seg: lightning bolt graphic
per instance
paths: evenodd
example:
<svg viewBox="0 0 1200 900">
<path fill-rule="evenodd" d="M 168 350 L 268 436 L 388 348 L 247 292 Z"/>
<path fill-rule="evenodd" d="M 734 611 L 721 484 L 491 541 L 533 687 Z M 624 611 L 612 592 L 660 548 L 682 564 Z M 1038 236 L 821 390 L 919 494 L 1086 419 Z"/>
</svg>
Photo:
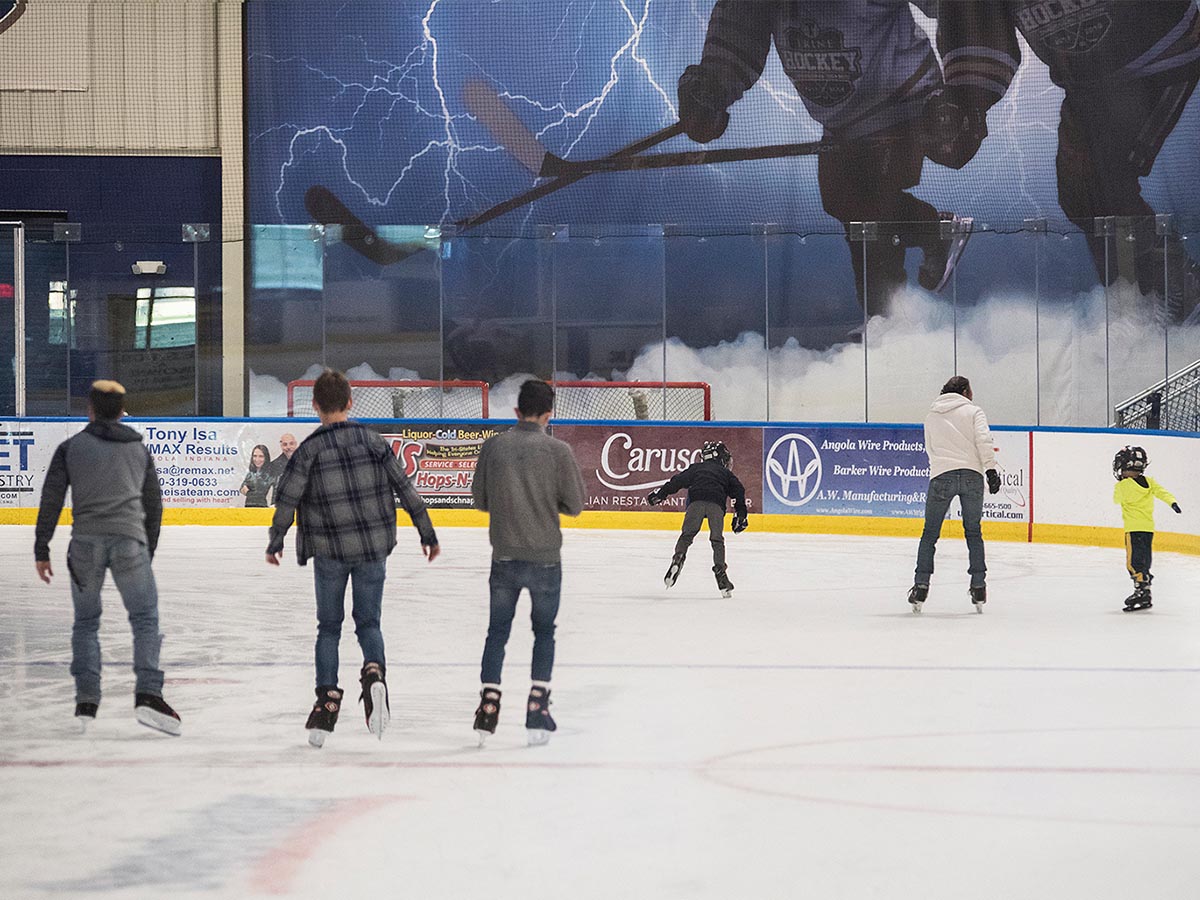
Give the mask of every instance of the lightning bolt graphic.
<svg viewBox="0 0 1200 900">
<path fill-rule="evenodd" d="M 277 67 L 298 80 L 306 91 L 320 96 L 321 122 L 284 121 L 252 135 L 251 144 L 284 139 L 274 180 L 274 208 L 280 222 L 289 222 L 289 205 L 305 187 L 294 184 L 302 162 L 331 155 L 347 193 L 373 209 L 404 208 L 396 193 L 411 183 L 421 194 L 414 205 L 427 203 L 430 197 L 429 161 L 438 160 L 438 224 L 443 225 L 495 199 L 471 175 L 482 170 L 466 163 L 476 155 L 503 153 L 462 107 L 456 95 L 465 60 L 471 76 L 489 79 L 543 140 L 553 143 L 558 154 L 567 158 L 588 137 L 618 88 L 635 81 L 654 94 L 659 125 L 675 120 L 676 111 L 670 91 L 656 72 L 641 43 L 652 25 L 656 0 L 593 0 L 588 4 L 569 0 L 549 35 L 550 46 L 571 48 L 571 65 L 560 82 L 541 92 L 511 88 L 501 61 L 490 65 L 472 55 L 444 31 L 450 18 L 445 0 L 429 0 L 416 22 L 417 40 L 395 60 L 370 48 L 379 42 L 362 35 L 344 38 L 356 45 L 351 76 L 337 75 L 303 55 L 279 56 L 253 51 L 251 59 Z M 599 33 L 591 24 L 601 13 L 626 25 L 623 35 L 619 30 L 602 73 L 580 61 L 584 47 Z M 381 184 L 369 174 L 390 168 L 384 155 L 397 130 L 405 132 L 406 143 L 417 137 L 421 142 L 398 156 L 386 183 Z M 579 85 L 590 77 L 594 86 L 578 99 Z M 373 128 L 374 140 L 365 140 L 363 133 Z M 502 0 L 493 0 L 488 6 L 508 5 Z M 512 189 L 510 183 L 493 190 Z"/>
</svg>

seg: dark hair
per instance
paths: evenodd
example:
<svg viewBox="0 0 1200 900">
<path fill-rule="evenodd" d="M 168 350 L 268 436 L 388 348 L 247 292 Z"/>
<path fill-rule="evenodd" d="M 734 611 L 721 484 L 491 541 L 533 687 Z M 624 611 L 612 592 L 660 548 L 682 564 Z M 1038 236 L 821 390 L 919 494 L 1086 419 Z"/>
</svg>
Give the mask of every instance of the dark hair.
<svg viewBox="0 0 1200 900">
<path fill-rule="evenodd" d="M 89 395 L 89 403 L 96 418 L 103 420 L 115 420 L 120 418 L 124 410 L 125 390 L 119 383 L 109 380 L 100 380 L 93 382 Z"/>
<path fill-rule="evenodd" d="M 262 471 L 267 468 L 271 461 L 270 453 L 268 449 L 265 445 L 259 444 L 254 447 L 250 455 L 249 469 L 252 473 Z M 254 451 L 261 450 L 264 457 L 264 461 L 262 465 L 256 469 L 253 460 Z"/>
<path fill-rule="evenodd" d="M 957 375 L 949 379 L 942 388 L 941 394 L 954 393 L 966 396 L 971 389 L 969 380 L 965 376 Z"/>
<path fill-rule="evenodd" d="M 351 398 L 351 388 L 349 382 L 344 374 L 338 371 L 327 369 L 316 379 L 313 389 L 313 401 L 319 410 L 327 414 L 344 411 L 350 406 Z"/>
<path fill-rule="evenodd" d="M 538 417 L 552 410 L 555 394 L 553 389 L 546 381 L 531 379 L 523 383 L 519 392 L 517 408 L 521 416 L 528 418 Z"/>
</svg>

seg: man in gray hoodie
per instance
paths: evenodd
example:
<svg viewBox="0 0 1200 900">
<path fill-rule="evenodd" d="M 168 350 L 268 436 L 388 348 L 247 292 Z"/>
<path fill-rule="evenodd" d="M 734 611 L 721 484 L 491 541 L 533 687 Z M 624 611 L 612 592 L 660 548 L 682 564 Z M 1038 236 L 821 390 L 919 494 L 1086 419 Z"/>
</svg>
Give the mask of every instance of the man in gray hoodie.
<svg viewBox="0 0 1200 900">
<path fill-rule="evenodd" d="M 534 639 L 532 654 L 532 685 L 526 709 L 526 726 L 530 745 L 545 743 L 557 726 L 549 712 L 550 685 L 555 649 L 554 631 L 561 590 L 561 545 L 560 514 L 579 516 L 584 504 L 584 488 L 580 471 L 569 445 L 546 434 L 545 429 L 551 417 L 554 391 L 545 381 L 529 380 L 520 387 L 516 426 L 485 441 L 479 454 L 472 487 L 474 506 L 490 514 L 489 535 L 493 550 L 490 578 L 490 621 L 481 666 L 482 688 L 474 726 L 481 742 L 496 729 L 501 698 L 500 681 L 506 646 L 521 590 L 530 590 Z"/>
<path fill-rule="evenodd" d="M 969 380 L 958 374 L 947 381 L 931 407 L 924 424 L 925 447 L 930 463 L 930 483 L 926 499 L 924 527 L 918 551 L 914 582 L 908 597 L 914 613 L 919 613 L 926 598 L 934 566 L 934 555 L 942 524 L 952 500 L 957 496 L 960 500 L 964 532 L 969 555 L 970 596 L 977 612 L 982 612 L 986 597 L 986 563 L 981 528 L 985 476 L 989 493 L 996 494 L 1001 486 L 990 429 L 984 411 L 973 402 L 973 394 Z"/>
<path fill-rule="evenodd" d="M 98 633 L 101 611 L 101 591 L 107 571 L 111 573 L 128 613 L 133 635 L 133 667 L 136 675 L 135 716 L 139 723 L 175 736 L 180 734 L 180 717 L 162 698 L 163 673 L 159 667 L 160 646 L 157 591 L 151 564 L 158 540 L 162 516 L 162 497 L 154 463 L 138 432 L 119 422 L 124 413 L 125 390 L 118 382 L 104 380 L 93 382 L 89 396 L 89 426 L 57 447 L 44 482 L 36 528 L 35 557 L 38 576 L 48 585 L 53 575 L 49 546 L 60 516 L 68 487 L 72 493 L 73 530 L 67 557 L 75 615 L 72 636 L 73 659 L 70 670 L 76 681 L 76 717 L 83 731 L 95 718 L 101 697 L 100 682 L 101 658 Z"/>
</svg>

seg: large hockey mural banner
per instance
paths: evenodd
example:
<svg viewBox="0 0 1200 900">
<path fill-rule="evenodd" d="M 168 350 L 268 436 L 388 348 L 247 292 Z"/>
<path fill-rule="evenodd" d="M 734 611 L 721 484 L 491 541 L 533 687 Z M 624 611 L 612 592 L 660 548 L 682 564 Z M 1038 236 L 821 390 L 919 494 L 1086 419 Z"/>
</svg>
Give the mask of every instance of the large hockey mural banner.
<svg viewBox="0 0 1200 900">
<path fill-rule="evenodd" d="M 715 419 L 847 421 L 859 414 L 857 351 L 880 352 L 899 396 L 871 384 L 873 421 L 919 420 L 910 396 L 927 394 L 963 363 L 1003 386 L 989 411 L 1006 424 L 1105 425 L 1116 404 L 1200 356 L 1200 70 L 1200 7 L 1195 0 L 839 0 L 598 0 L 588 3 L 522 3 L 515 0 L 381 0 L 287 3 L 248 0 L 246 44 L 249 218 L 254 225 L 247 364 L 284 381 L 297 377 L 278 344 L 308 345 L 320 331 L 330 365 L 421 370 L 420 375 L 498 382 L 525 372 L 559 379 L 672 380 L 675 347 L 705 351 L 684 366 L 686 379 L 719 384 L 730 370 L 767 367 L 752 351 L 765 345 L 773 372 L 795 373 L 772 391 L 769 409 L 737 380 L 713 395 Z M 404 349 L 422 340 L 437 344 L 437 366 Z M 893 359 L 941 359 L 934 374 Z M 825 363 L 841 376 L 825 389 Z M 410 336 L 385 346 L 378 334 Z"/>
<path fill-rule="evenodd" d="M 930 473 L 922 429 L 916 426 L 854 427 L 795 426 L 764 429 L 763 452 L 764 512 L 777 514 L 906 518 L 923 518 Z M 1001 481 L 1001 492 L 984 497 L 984 520 L 1030 522 L 1031 446 L 1028 431 L 996 431 L 992 433 Z M 956 498 L 948 516 L 961 519 L 961 509 Z"/>
</svg>

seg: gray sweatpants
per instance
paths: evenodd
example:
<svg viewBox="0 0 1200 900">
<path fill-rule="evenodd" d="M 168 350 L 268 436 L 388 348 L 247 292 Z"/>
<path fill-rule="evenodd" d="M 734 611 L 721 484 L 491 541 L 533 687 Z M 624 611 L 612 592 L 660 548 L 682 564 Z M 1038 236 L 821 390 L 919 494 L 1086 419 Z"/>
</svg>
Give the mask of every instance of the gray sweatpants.
<svg viewBox="0 0 1200 900">
<path fill-rule="evenodd" d="M 707 501 L 694 501 L 687 506 L 681 533 L 675 547 L 675 555 L 685 555 L 705 520 L 709 520 L 710 542 L 712 546 L 714 565 L 718 567 L 725 567 L 725 552 L 723 529 L 725 510 L 723 506 Z"/>
</svg>

